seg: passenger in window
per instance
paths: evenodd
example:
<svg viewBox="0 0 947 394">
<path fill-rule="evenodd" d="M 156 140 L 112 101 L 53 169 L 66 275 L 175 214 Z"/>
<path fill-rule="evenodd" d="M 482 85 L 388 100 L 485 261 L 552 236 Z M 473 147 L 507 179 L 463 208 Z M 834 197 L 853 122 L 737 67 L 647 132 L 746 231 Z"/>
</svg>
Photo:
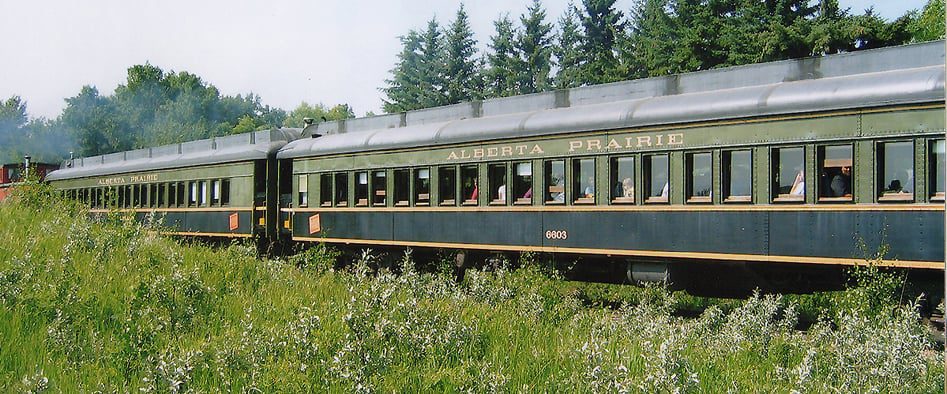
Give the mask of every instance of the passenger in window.
<svg viewBox="0 0 947 394">
<path fill-rule="evenodd" d="M 584 189 L 584 193 L 583 198 L 594 198 L 594 177 L 589 177 L 586 185 Z"/>
<path fill-rule="evenodd" d="M 797 196 L 803 196 L 805 193 L 805 177 L 804 172 L 801 168 L 797 173 L 797 174 L 790 189 L 790 195 Z"/>
<path fill-rule="evenodd" d="M 478 191 L 478 183 L 477 179 L 473 179 L 473 190 L 470 197 L 469 196 L 468 200 L 477 200 L 479 192 Z"/>
<path fill-rule="evenodd" d="M 843 165 L 839 173 L 838 173 L 831 179 L 830 187 L 833 197 L 851 197 L 851 165 Z"/>
<path fill-rule="evenodd" d="M 533 194 L 532 187 L 531 187 L 520 197 L 526 199 L 533 197 L 532 196 L 532 192 Z"/>
<path fill-rule="evenodd" d="M 498 191 L 498 200 L 506 201 L 506 189 L 505 184 L 503 184 L 499 186 Z"/>
<path fill-rule="evenodd" d="M 621 193 L 620 195 L 626 198 L 630 198 L 634 197 L 634 183 L 631 178 L 626 178 L 622 180 L 621 187 Z"/>
</svg>

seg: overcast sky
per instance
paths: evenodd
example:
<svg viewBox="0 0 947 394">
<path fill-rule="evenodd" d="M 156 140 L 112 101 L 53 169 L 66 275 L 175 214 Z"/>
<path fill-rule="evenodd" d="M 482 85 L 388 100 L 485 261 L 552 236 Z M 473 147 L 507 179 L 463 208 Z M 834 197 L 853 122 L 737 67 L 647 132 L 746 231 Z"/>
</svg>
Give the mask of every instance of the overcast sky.
<svg viewBox="0 0 947 394">
<path fill-rule="evenodd" d="M 94 0 L 88 1 L 0 0 L 0 91 L 0 100 L 17 94 L 25 100 L 31 117 L 57 117 L 65 105 L 64 98 L 75 96 L 84 84 L 96 86 L 102 95 L 110 95 L 119 83 L 124 82 L 128 66 L 149 62 L 167 71 L 190 71 L 219 88 L 223 94 L 232 95 L 253 92 L 261 96 L 263 103 L 290 111 L 302 102 L 351 105 L 359 117 L 368 111 L 381 112 L 381 89 L 401 47 L 398 38 L 410 29 L 423 29 L 433 16 L 446 26 L 453 18 L 460 0 L 343 1 L 333 0 L 290 0 L 268 1 L 230 0 L 197 1 L 169 0 Z M 479 0 L 465 2 L 476 38 L 483 49 L 494 31 L 492 22 L 506 12 L 515 18 L 524 12 L 530 0 Z M 873 5 L 883 18 L 891 20 L 912 9 L 921 9 L 927 0 L 839 0 L 856 14 Z M 561 16 L 569 0 L 544 0 L 550 22 Z M 627 14 L 633 0 L 617 0 L 618 8 Z"/>
</svg>

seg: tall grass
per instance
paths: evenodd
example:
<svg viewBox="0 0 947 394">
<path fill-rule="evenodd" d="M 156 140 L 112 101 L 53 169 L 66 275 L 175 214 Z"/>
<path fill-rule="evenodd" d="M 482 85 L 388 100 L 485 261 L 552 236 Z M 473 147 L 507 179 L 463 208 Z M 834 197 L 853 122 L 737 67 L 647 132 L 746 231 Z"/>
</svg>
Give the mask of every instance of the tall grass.
<svg viewBox="0 0 947 394">
<path fill-rule="evenodd" d="M 943 353 L 936 349 L 910 307 L 844 302 L 807 332 L 795 330 L 798 311 L 795 301 L 775 295 L 756 295 L 747 300 L 708 306 L 698 318 L 678 318 L 674 312 L 684 296 L 654 285 L 640 290 L 617 286 L 615 294 L 602 287 L 565 285 L 553 272 L 526 256 L 514 270 L 469 271 L 459 284 L 449 269 L 421 273 L 409 253 L 389 269 L 378 263 L 376 254 L 366 251 L 353 265 L 340 266 L 332 249 L 320 245 L 284 260 L 257 259 L 253 245 L 237 243 L 221 248 L 168 239 L 120 214 L 93 223 L 76 207 L 33 190 L 0 205 L 0 392 L 77 392 L 100 391 L 185 392 L 195 391 L 332 392 L 448 391 L 475 392 L 541 391 L 546 392 L 944 392 Z M 587 302 L 589 295 L 625 303 L 618 310 Z M 852 289 L 851 298 L 866 295 Z"/>
</svg>

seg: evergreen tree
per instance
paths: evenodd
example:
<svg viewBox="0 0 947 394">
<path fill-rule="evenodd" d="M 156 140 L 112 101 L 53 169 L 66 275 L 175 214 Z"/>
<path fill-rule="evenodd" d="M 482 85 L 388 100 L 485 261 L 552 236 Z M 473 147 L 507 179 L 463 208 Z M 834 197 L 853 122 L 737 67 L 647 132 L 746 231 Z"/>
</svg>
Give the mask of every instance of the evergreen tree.
<svg viewBox="0 0 947 394">
<path fill-rule="evenodd" d="M 421 36 L 416 30 L 410 30 L 407 35 L 401 37 L 402 49 L 398 56 L 398 64 L 390 71 L 391 79 L 386 80 L 387 87 L 382 89 L 387 98 L 383 100 L 383 108 L 386 113 L 397 113 L 422 108 L 420 101 L 422 77 L 421 61 Z"/>
<path fill-rule="evenodd" d="M 909 26 L 909 30 L 912 35 L 912 41 L 917 42 L 921 42 L 942 39 L 945 37 L 945 5 L 944 0 L 929 0 L 919 15 L 912 15 L 912 20 Z"/>
<path fill-rule="evenodd" d="M 552 53 L 552 25 L 545 23 L 546 12 L 543 8 L 540 0 L 533 0 L 532 4 L 528 9 L 527 14 L 519 16 L 523 29 L 517 35 L 515 46 L 521 57 L 518 69 L 522 73 L 520 77 L 519 90 L 521 94 L 535 93 L 547 90 L 553 84 L 549 75 L 552 67 L 551 57 Z"/>
<path fill-rule="evenodd" d="M 583 0 L 584 10 L 582 17 L 582 25 L 584 29 L 584 40 L 582 46 L 585 58 L 582 69 L 581 79 L 584 84 L 597 84 L 617 81 L 623 78 L 619 61 L 616 56 L 616 45 L 619 35 L 624 34 L 625 24 L 622 13 L 614 8 L 615 0 Z"/>
<path fill-rule="evenodd" d="M 428 27 L 422 34 L 420 50 L 420 93 L 419 102 L 422 108 L 430 108 L 449 104 L 446 91 L 448 83 L 448 78 L 446 74 L 446 65 L 443 60 L 445 56 L 444 42 L 441 30 L 436 19 L 432 18 L 428 23 Z"/>
<path fill-rule="evenodd" d="M 578 16 L 578 12 L 571 2 L 558 22 L 559 30 L 557 45 L 553 46 L 553 54 L 555 55 L 558 68 L 554 78 L 554 84 L 557 89 L 563 89 L 581 86 L 580 76 L 583 56 L 580 46 L 584 39 L 579 29 L 577 20 Z"/>
<path fill-rule="evenodd" d="M 448 104 L 452 104 L 479 98 L 482 96 L 482 83 L 478 72 L 477 63 L 474 59 L 476 55 L 476 41 L 473 37 L 473 33 L 470 27 L 467 14 L 462 3 L 457 12 L 455 21 L 451 25 L 446 37 L 446 99 Z"/>
<path fill-rule="evenodd" d="M 628 78 L 639 78 L 664 75 L 681 72 L 672 61 L 672 56 L 679 38 L 676 23 L 669 13 L 669 0 L 637 0 L 631 12 L 631 33 L 626 45 L 623 45 L 622 55 L 627 68 Z"/>
<path fill-rule="evenodd" d="M 492 53 L 488 55 L 487 61 L 489 65 L 485 78 L 487 97 L 503 97 L 515 95 L 519 92 L 518 85 L 517 55 L 514 40 L 515 34 L 513 24 L 507 14 L 494 22 L 496 30 L 496 35 L 491 37 L 491 45 Z"/>
</svg>

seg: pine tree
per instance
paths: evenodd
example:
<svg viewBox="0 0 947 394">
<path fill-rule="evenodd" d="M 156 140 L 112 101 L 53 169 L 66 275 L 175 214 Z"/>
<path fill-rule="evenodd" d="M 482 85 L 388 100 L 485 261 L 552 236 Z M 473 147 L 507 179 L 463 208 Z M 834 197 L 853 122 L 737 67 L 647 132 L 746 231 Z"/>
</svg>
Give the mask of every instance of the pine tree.
<svg viewBox="0 0 947 394">
<path fill-rule="evenodd" d="M 417 31 L 412 30 L 406 35 L 401 37 L 402 49 L 398 56 L 398 64 L 390 71 L 391 79 L 386 80 L 387 87 L 382 89 L 387 98 L 383 100 L 383 108 L 386 113 L 394 113 L 415 109 L 422 108 L 420 101 L 421 93 L 420 87 L 422 78 L 421 73 L 421 36 Z"/>
<path fill-rule="evenodd" d="M 507 14 L 494 22 L 496 30 L 496 35 L 491 37 L 491 45 L 492 53 L 488 55 L 487 60 L 489 67 L 486 72 L 485 80 L 487 97 L 503 97 L 515 95 L 519 92 L 517 81 L 518 77 L 517 69 L 517 56 L 514 44 L 515 33 L 513 24 Z"/>
<path fill-rule="evenodd" d="M 462 3 L 457 12 L 455 21 L 451 25 L 446 37 L 446 99 L 449 105 L 482 97 L 482 83 L 478 74 L 477 63 L 474 59 L 477 53 L 476 44 L 463 4 Z"/>
<path fill-rule="evenodd" d="M 612 82 L 622 79 L 620 64 L 616 56 L 616 45 L 619 35 L 624 34 L 626 23 L 622 20 L 623 14 L 614 8 L 615 0 L 583 0 L 584 12 L 582 19 L 582 24 L 585 33 L 582 48 L 587 60 L 583 64 L 581 77 L 583 84 L 594 84 Z"/>
<path fill-rule="evenodd" d="M 622 51 L 624 62 L 628 68 L 628 78 L 639 78 L 665 75 L 682 71 L 672 64 L 671 57 L 678 39 L 678 34 L 674 19 L 669 13 L 669 0 L 637 0 L 631 12 L 631 34 Z"/>
<path fill-rule="evenodd" d="M 428 23 L 428 27 L 422 34 L 420 50 L 420 93 L 419 102 L 422 108 L 430 108 L 449 104 L 446 92 L 449 79 L 446 75 L 446 65 L 443 60 L 445 55 L 444 41 L 440 27 L 436 19 L 432 18 Z"/>
<path fill-rule="evenodd" d="M 584 39 L 579 29 L 577 20 L 578 16 L 578 12 L 571 2 L 558 22 L 559 28 L 558 40 L 557 45 L 553 47 L 553 54 L 555 55 L 558 66 L 558 70 L 554 78 L 554 84 L 557 89 L 563 89 L 581 86 L 580 76 L 582 63 L 582 52 L 580 46 Z"/>
<path fill-rule="evenodd" d="M 545 23 L 546 12 L 543 8 L 540 0 L 534 0 L 525 15 L 521 15 L 520 19 L 523 29 L 517 36 L 515 44 L 520 56 L 520 64 L 518 68 L 522 73 L 520 77 L 519 92 L 523 94 L 535 93 L 547 90 L 553 84 L 549 75 L 552 65 L 551 59 L 552 51 L 552 25 Z"/>
</svg>

